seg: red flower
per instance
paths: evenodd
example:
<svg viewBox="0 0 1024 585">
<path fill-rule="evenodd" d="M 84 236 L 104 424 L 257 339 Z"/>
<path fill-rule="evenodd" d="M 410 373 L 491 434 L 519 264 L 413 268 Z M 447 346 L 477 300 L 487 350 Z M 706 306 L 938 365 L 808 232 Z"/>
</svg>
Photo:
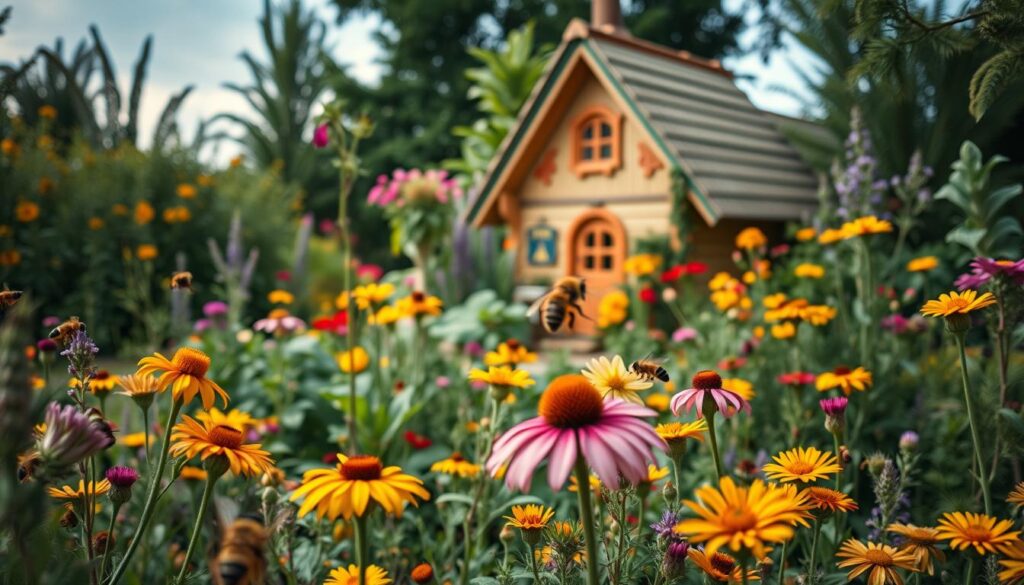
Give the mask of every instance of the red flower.
<svg viewBox="0 0 1024 585">
<path fill-rule="evenodd" d="M 661 273 L 660 280 L 663 283 L 669 283 L 677 280 L 686 273 L 686 267 L 683 265 L 676 265 Z"/>
<path fill-rule="evenodd" d="M 777 378 L 777 381 L 782 384 L 797 386 L 811 384 L 816 380 L 815 374 L 807 372 L 797 371 L 780 374 Z"/>
<path fill-rule="evenodd" d="M 654 304 L 657 300 L 657 292 L 651 287 L 643 287 L 639 292 L 639 299 L 643 302 L 647 304 Z"/>
<path fill-rule="evenodd" d="M 683 266 L 684 274 L 689 275 L 697 275 L 705 273 L 708 269 L 708 265 L 704 263 L 700 262 L 689 262 Z"/>
<path fill-rule="evenodd" d="M 287 270 L 280 270 L 275 273 L 276 280 L 283 282 L 289 282 L 291 279 L 291 272 Z"/>
<path fill-rule="evenodd" d="M 373 264 L 362 264 L 356 269 L 357 279 L 362 282 L 378 282 L 384 273 L 383 267 Z"/>
<path fill-rule="evenodd" d="M 783 255 L 787 254 L 791 247 L 787 244 L 780 244 L 775 246 L 770 249 L 769 254 L 772 258 L 776 258 Z"/>
<path fill-rule="evenodd" d="M 420 450 L 431 446 L 432 442 L 428 437 L 418 434 L 412 431 L 405 431 L 404 436 L 405 441 L 415 450 Z"/>
<path fill-rule="evenodd" d="M 325 316 L 319 317 L 313 320 L 312 325 L 315 330 L 326 331 L 334 333 L 338 335 L 343 335 L 347 333 L 347 313 L 344 311 L 338 311 L 332 316 Z"/>
</svg>

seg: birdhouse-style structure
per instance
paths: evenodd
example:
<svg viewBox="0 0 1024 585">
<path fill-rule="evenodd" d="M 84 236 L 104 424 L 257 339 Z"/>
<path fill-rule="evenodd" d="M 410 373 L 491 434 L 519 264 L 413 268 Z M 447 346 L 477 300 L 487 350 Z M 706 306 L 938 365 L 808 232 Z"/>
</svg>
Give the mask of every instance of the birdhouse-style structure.
<svg viewBox="0 0 1024 585">
<path fill-rule="evenodd" d="M 617 0 L 594 0 L 591 25 L 578 20 L 571 22 L 548 67 L 490 165 L 463 219 L 474 226 L 506 224 L 510 242 L 518 251 L 516 278 L 520 284 L 545 284 L 569 274 L 586 278 L 593 293 L 584 306 L 588 315 L 595 314 L 601 291 L 609 291 L 626 278 L 622 264 L 638 239 L 664 237 L 677 245 L 687 242 L 690 258 L 724 268 L 729 262 L 734 236 L 744 227 L 755 224 L 768 233 L 779 232 L 783 222 L 808 216 L 817 204 L 817 176 L 780 131 L 780 124 L 798 122 L 757 110 L 719 63 L 630 37 L 624 29 Z"/>
</svg>

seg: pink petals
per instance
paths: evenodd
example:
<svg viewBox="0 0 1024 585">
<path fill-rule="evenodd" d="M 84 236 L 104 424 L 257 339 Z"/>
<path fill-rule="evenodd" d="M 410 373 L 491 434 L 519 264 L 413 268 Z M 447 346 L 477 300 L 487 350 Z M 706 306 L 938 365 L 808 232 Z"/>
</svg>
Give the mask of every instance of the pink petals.
<svg viewBox="0 0 1024 585">
<path fill-rule="evenodd" d="M 696 406 L 698 416 L 704 417 L 703 408 L 706 397 L 710 397 L 715 403 L 719 412 L 727 419 L 741 409 L 749 414 L 751 410 L 748 402 L 736 393 L 720 388 L 706 390 L 702 389 L 690 388 L 677 393 L 671 400 L 670 406 L 674 414 L 678 416 L 682 410 L 689 412 Z"/>
</svg>

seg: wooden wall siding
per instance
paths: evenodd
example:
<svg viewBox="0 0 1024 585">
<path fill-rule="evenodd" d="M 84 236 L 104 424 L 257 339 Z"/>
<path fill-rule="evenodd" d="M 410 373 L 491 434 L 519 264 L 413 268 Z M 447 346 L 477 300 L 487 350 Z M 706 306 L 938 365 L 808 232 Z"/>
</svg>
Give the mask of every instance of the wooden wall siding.
<svg viewBox="0 0 1024 585">
<path fill-rule="evenodd" d="M 558 230 L 557 265 L 548 267 L 535 267 L 528 264 L 525 257 L 525 252 L 518 255 L 517 282 L 527 284 L 548 283 L 566 274 L 566 270 L 568 255 L 565 247 L 568 229 L 577 217 L 593 205 L 582 202 L 578 204 L 564 203 L 553 205 L 538 205 L 524 204 L 520 209 L 520 213 L 523 229 L 543 223 Z M 667 195 L 660 201 L 647 201 L 636 203 L 619 202 L 606 205 L 607 210 L 616 214 L 624 224 L 630 244 L 629 253 L 633 253 L 636 240 L 647 237 L 667 235 L 670 229 L 669 216 L 671 212 L 671 202 Z M 525 246 L 525 234 L 522 240 Z"/>
<path fill-rule="evenodd" d="M 769 247 L 784 242 L 784 222 L 766 221 L 750 221 L 739 219 L 724 219 L 713 228 L 708 227 L 696 216 L 691 223 L 693 227 L 693 233 L 688 237 L 689 245 L 688 260 L 706 262 L 709 266 L 708 277 L 719 271 L 725 271 L 737 276 L 741 275 L 740 271 L 731 258 L 735 245 L 735 237 L 744 228 L 754 226 L 759 228 L 768 236 Z"/>
<path fill-rule="evenodd" d="M 621 111 L 600 82 L 592 75 L 582 85 L 558 124 L 548 134 L 537 137 L 543 143 L 536 148 L 540 154 L 554 148 L 557 152 L 555 162 L 557 169 L 548 185 L 536 178 L 533 172 L 526 175 L 518 192 L 521 204 L 544 199 L 550 197 L 560 199 L 577 199 L 584 202 L 595 203 L 608 196 L 637 195 L 667 195 L 671 187 L 671 178 L 666 170 L 659 171 L 649 178 L 644 176 L 643 168 L 640 164 L 640 154 L 635 145 L 639 142 L 647 139 L 646 133 L 626 115 L 622 125 L 622 166 L 610 176 L 595 174 L 580 179 L 573 173 L 570 164 L 572 121 L 589 108 L 595 105 L 603 106 L 615 112 Z M 531 170 L 544 163 L 544 158 L 538 153 L 531 162 Z"/>
<path fill-rule="evenodd" d="M 727 78 L 717 73 L 690 66 L 676 59 L 644 53 L 612 40 L 592 39 L 591 45 L 635 98 L 637 105 L 667 142 L 696 183 L 710 198 L 722 217 L 744 218 L 794 219 L 812 211 L 817 205 L 817 180 L 812 170 L 778 130 L 775 121 L 755 108 L 746 96 Z"/>
</svg>

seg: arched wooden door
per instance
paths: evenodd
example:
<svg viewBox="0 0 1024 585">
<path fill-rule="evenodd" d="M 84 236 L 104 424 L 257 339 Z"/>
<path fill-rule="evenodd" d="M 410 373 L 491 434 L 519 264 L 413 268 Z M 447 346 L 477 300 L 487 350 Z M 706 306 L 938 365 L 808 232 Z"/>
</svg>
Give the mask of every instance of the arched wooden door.
<svg viewBox="0 0 1024 585">
<path fill-rule="evenodd" d="M 596 330 L 597 310 L 602 297 L 623 282 L 624 276 L 623 264 L 626 256 L 627 244 L 625 229 L 617 216 L 603 207 L 586 211 L 576 218 L 567 233 L 567 266 L 569 275 L 585 278 L 588 292 L 587 300 L 581 303 L 585 314 L 593 320 L 577 318 L 575 332 L 582 334 L 593 334 Z"/>
</svg>

